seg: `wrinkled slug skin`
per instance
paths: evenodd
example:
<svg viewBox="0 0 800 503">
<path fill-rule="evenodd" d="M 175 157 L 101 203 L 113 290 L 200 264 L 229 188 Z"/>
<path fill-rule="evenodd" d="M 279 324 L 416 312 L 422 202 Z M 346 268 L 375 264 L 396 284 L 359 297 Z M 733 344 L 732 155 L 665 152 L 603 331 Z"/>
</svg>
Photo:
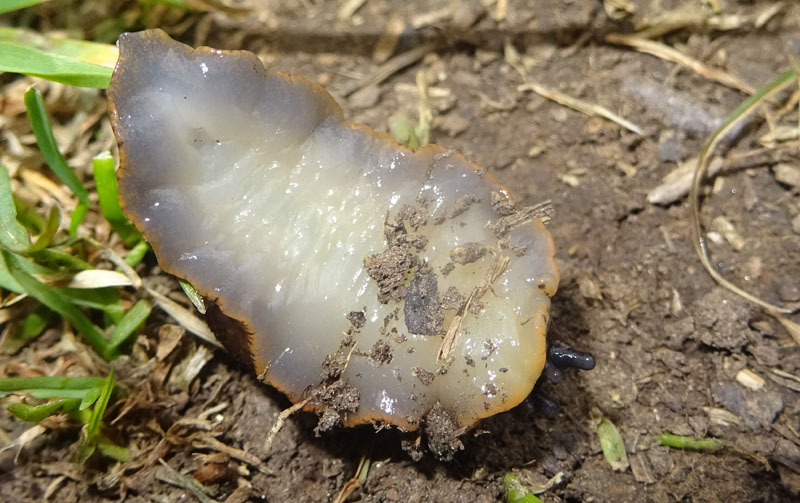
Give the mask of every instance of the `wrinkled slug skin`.
<svg viewBox="0 0 800 503">
<path fill-rule="evenodd" d="M 543 367 L 550 300 L 559 283 L 552 238 L 538 219 L 529 220 L 505 233 L 496 231 L 501 215 L 491 201 L 505 189 L 461 156 L 436 145 L 412 151 L 395 144 L 388 136 L 344 121 L 340 108 L 322 88 L 306 80 L 267 71 L 254 54 L 242 51 L 194 50 L 154 30 L 120 36 L 120 58 L 109 88 L 110 115 L 120 149 L 119 191 L 124 210 L 152 244 L 163 269 L 190 282 L 241 327 L 242 342 L 232 351 L 271 383 L 296 402 L 322 382 L 321 373 L 326 356 L 337 353 L 348 331 L 356 342 L 341 378 L 358 391 L 359 407 L 342 415 L 347 426 L 379 420 L 412 431 L 438 401 L 461 428 L 516 405 L 529 394 Z M 384 286 L 367 267 L 391 245 L 387 224 L 396 226 L 412 244 L 404 247 L 416 265 L 401 273 L 399 288 L 392 299 L 378 299 Z M 508 265 L 468 307 L 447 361 L 436 360 L 446 332 L 470 293 L 486 281 L 491 267 L 507 258 Z M 415 306 L 405 302 L 425 297 L 439 328 L 412 329 Z M 432 273 L 437 294 L 402 295 L 420 283 L 421 269 Z M 453 248 L 483 250 L 471 259 L 450 263 Z M 357 329 L 346 316 L 363 311 L 364 325 Z"/>
</svg>

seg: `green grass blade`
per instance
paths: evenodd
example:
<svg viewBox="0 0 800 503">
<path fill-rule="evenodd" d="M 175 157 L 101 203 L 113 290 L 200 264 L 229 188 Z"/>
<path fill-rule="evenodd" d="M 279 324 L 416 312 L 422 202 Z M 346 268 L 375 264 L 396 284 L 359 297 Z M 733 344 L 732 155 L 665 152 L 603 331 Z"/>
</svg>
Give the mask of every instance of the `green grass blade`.
<svg viewBox="0 0 800 503">
<path fill-rule="evenodd" d="M 144 323 L 151 313 L 152 307 L 148 301 L 144 300 L 140 300 L 128 311 L 109 336 L 107 353 L 103 356 L 108 360 L 114 359 L 118 355 L 117 351 L 119 347 L 127 342 L 132 336 L 136 334 L 137 329 Z"/>
<path fill-rule="evenodd" d="M 49 213 L 44 227 L 34 243 L 26 251 L 27 254 L 34 253 L 42 250 L 49 246 L 53 236 L 55 235 L 58 230 L 60 219 L 60 213 L 56 207 L 52 207 Z"/>
<path fill-rule="evenodd" d="M 20 263 L 25 260 L 3 250 L 4 257 L 9 270 L 14 278 L 28 294 L 49 308 L 67 318 L 86 339 L 89 344 L 100 354 L 104 354 L 107 343 L 104 337 L 85 315 L 66 297 L 55 289 L 51 289 L 40 282 L 23 270 Z"/>
<path fill-rule="evenodd" d="M 92 63 L 75 58 L 49 53 L 14 43 L 0 42 L 0 71 L 24 74 L 43 78 L 49 80 L 75 86 L 99 88 L 107 89 L 113 69 Z"/>
<path fill-rule="evenodd" d="M 94 64 L 113 69 L 118 59 L 119 52 L 116 45 L 44 35 L 28 29 L 16 27 L 0 27 L 0 41 L 56 55 Z M 125 30 L 117 30 L 117 33 Z"/>
<path fill-rule="evenodd" d="M 45 219 L 20 199 L 14 196 L 14 202 L 17 214 L 17 219 L 22 225 L 35 234 L 41 233 L 45 225 Z"/>
<path fill-rule="evenodd" d="M 129 266 L 134 267 L 140 263 L 143 259 L 146 254 L 150 249 L 150 247 L 146 240 L 142 239 L 130 250 L 130 252 L 125 256 L 124 260 Z"/>
<path fill-rule="evenodd" d="M 124 447 L 115 444 L 101 434 L 97 440 L 97 448 L 104 454 L 114 459 L 119 462 L 123 463 L 131 459 L 131 455 L 130 450 Z"/>
<path fill-rule="evenodd" d="M 17 213 L 10 182 L 10 178 L 7 170 L 5 166 L 0 166 L 0 245 L 9 250 L 16 252 L 21 252 L 27 249 L 30 245 L 30 240 L 27 231 L 17 220 Z"/>
<path fill-rule="evenodd" d="M 101 421 L 114 388 L 114 370 L 112 368 L 102 387 L 98 398 L 93 409 L 92 414 L 87 425 L 87 432 L 91 440 L 99 434 L 100 430 Z"/>
<path fill-rule="evenodd" d="M 81 401 L 90 393 L 95 393 L 90 389 L 61 389 L 57 390 L 53 389 L 30 389 L 25 391 L 33 397 L 43 399 L 51 399 L 72 398 Z"/>
<path fill-rule="evenodd" d="M 103 387 L 98 386 L 87 391 L 82 397 L 79 405 L 78 410 L 84 410 L 88 409 L 91 405 L 95 403 L 101 395 Z"/>
<path fill-rule="evenodd" d="M 118 324 L 122 319 L 125 313 L 123 307 L 120 302 L 119 292 L 113 287 L 88 289 L 68 288 L 54 288 L 54 290 L 66 298 L 75 305 L 99 310 L 108 315 L 113 324 Z"/>
<path fill-rule="evenodd" d="M 44 306 L 39 306 L 36 310 L 28 315 L 20 327 L 16 330 L 14 334 L 2 341 L 2 345 L 0 350 L 4 353 L 13 354 L 26 344 L 30 340 L 40 335 L 44 330 L 53 318 L 54 312 Z"/>
<path fill-rule="evenodd" d="M 88 204 L 81 201 L 77 205 L 71 216 L 69 231 L 69 235 L 74 238 L 77 234 L 78 227 L 79 227 L 88 211 Z"/>
<path fill-rule="evenodd" d="M 193 285 L 189 281 L 179 278 L 178 280 L 181 287 L 184 292 L 195 307 L 201 314 L 205 314 L 206 310 L 205 305 L 203 298 Z"/>
<path fill-rule="evenodd" d="M 74 455 L 74 460 L 79 463 L 85 463 L 94 452 L 97 446 L 97 443 L 89 439 L 86 433 L 86 425 L 82 430 L 80 439 L 77 443 Z"/>
<path fill-rule="evenodd" d="M 113 158 L 109 152 L 103 152 L 94 158 L 92 162 L 94 179 L 102 213 L 111 225 L 113 230 L 120 236 L 127 246 L 131 246 L 140 240 L 140 235 L 123 213 L 118 201 L 118 190 Z"/>
<path fill-rule="evenodd" d="M 659 435 L 657 439 L 662 445 L 674 448 L 682 449 L 703 450 L 718 450 L 725 447 L 725 442 L 721 440 L 710 438 L 697 439 L 692 437 L 680 436 L 666 432 Z"/>
<path fill-rule="evenodd" d="M 16 377 L 0 379 L 0 392 L 4 393 L 18 391 L 26 391 L 30 393 L 37 390 L 46 391 L 79 391 L 84 393 L 93 388 L 98 388 L 104 384 L 106 378 L 98 377 L 76 377 L 47 376 L 43 377 Z"/>
<path fill-rule="evenodd" d="M 503 485 L 506 492 L 506 503 L 543 503 L 541 499 L 528 491 L 517 477 L 511 472 L 507 472 L 503 479 Z"/>
<path fill-rule="evenodd" d="M 57 146 L 41 95 L 33 86 L 25 92 L 24 99 L 29 119 L 39 147 L 49 166 L 56 175 L 78 198 L 80 202 L 88 206 L 89 202 L 89 196 L 88 192 L 64 159 Z M 0 45 L 0 54 L 3 54 L 1 43 Z M 3 65 L 0 64 L 0 71 Z"/>
<path fill-rule="evenodd" d="M 4 13 L 11 12 L 42 3 L 49 0 L 3 0 L 0 4 L 0 14 Z"/>
<path fill-rule="evenodd" d="M 39 265 L 44 264 L 52 265 L 57 268 L 66 269 L 70 271 L 76 271 L 89 270 L 94 268 L 91 264 L 69 253 L 53 248 L 47 248 L 31 255 Z M 48 274 L 45 272 L 36 272 L 36 274 Z M 50 274 L 55 273 L 55 270 L 50 270 Z"/>
<path fill-rule="evenodd" d="M 61 399 L 49 402 L 36 406 L 20 403 L 13 404 L 8 406 L 7 410 L 23 421 L 37 423 L 50 416 L 59 414 L 73 410 L 79 404 L 77 399 Z"/>
</svg>

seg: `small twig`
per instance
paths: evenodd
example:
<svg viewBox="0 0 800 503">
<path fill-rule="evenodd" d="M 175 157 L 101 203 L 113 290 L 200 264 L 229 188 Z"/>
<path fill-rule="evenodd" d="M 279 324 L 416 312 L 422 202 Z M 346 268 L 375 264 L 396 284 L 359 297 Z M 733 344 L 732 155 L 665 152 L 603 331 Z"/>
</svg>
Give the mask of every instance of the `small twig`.
<svg viewBox="0 0 800 503">
<path fill-rule="evenodd" d="M 159 462 L 164 468 L 162 473 L 156 473 L 156 478 L 161 481 L 190 491 L 201 503 L 217 503 L 217 501 L 210 497 L 210 491 L 191 476 L 183 475 L 169 465 L 160 457 Z"/>
<path fill-rule="evenodd" d="M 754 94 L 757 90 L 738 77 L 724 71 L 710 67 L 699 61 L 684 54 L 665 44 L 635 36 L 613 33 L 606 35 L 605 40 L 609 43 L 628 46 L 637 50 L 681 65 L 704 77 L 748 94 Z"/>
<path fill-rule="evenodd" d="M 217 347 L 222 347 L 206 323 L 201 320 L 176 302 L 150 288 L 145 289 L 152 297 L 156 304 L 166 312 L 182 326 L 195 335 L 207 342 Z"/>
<path fill-rule="evenodd" d="M 555 102 L 590 116 L 599 116 L 607 119 L 639 135 L 644 136 L 643 130 L 637 125 L 623 118 L 606 108 L 602 106 L 573 97 L 556 90 L 547 88 L 537 83 L 529 81 L 516 87 L 518 91 L 533 91 L 542 96 Z"/>
<path fill-rule="evenodd" d="M 344 91 L 341 96 L 347 97 L 362 89 L 372 85 L 376 85 L 390 77 L 398 71 L 418 61 L 434 49 L 436 45 L 432 43 L 428 43 L 416 47 L 408 51 L 393 57 L 378 67 L 376 71 L 371 74 Z"/>
<path fill-rule="evenodd" d="M 232 447 L 225 444 L 207 433 L 200 433 L 195 438 L 199 441 L 193 445 L 197 448 L 205 448 L 224 453 L 233 458 L 248 464 L 259 470 L 261 472 L 268 475 L 272 475 L 274 473 L 265 466 L 257 456 L 243 450 Z"/>
<path fill-rule="evenodd" d="M 796 343 L 800 346 L 800 325 L 779 314 L 775 313 L 769 313 L 777 319 L 790 335 Z"/>
<path fill-rule="evenodd" d="M 123 258 L 118 255 L 109 247 L 89 237 L 82 237 L 85 241 L 97 249 L 101 250 L 101 254 L 115 265 L 131 281 L 133 287 L 137 289 L 141 288 L 143 283 L 141 277 L 136 273 L 132 267 L 125 262 Z"/>
<path fill-rule="evenodd" d="M 268 434 L 262 449 L 264 456 L 268 454 L 271 448 L 271 446 L 277 433 L 281 430 L 286 420 L 292 415 L 303 408 L 307 404 L 309 403 L 313 396 L 313 395 L 283 410 L 278 416 L 274 424 Z"/>
<path fill-rule="evenodd" d="M 437 353 L 437 363 L 440 364 L 447 361 L 455 347 L 463 320 L 472 302 L 480 298 L 489 290 L 496 279 L 504 273 L 510 261 L 508 257 L 501 254 L 493 250 L 495 258 L 486 275 L 481 283 L 473 289 L 452 320 L 444 337 Z"/>
<path fill-rule="evenodd" d="M 371 460 L 369 456 L 365 455 L 361 457 L 359 464 L 353 477 L 347 481 L 332 503 L 343 503 L 351 493 L 365 482 L 368 475 L 371 464 Z"/>
<path fill-rule="evenodd" d="M 366 0 L 349 0 L 345 2 L 339 10 L 337 15 L 337 19 L 341 21 L 345 21 L 350 19 L 355 12 L 363 6 L 366 2 Z"/>
</svg>

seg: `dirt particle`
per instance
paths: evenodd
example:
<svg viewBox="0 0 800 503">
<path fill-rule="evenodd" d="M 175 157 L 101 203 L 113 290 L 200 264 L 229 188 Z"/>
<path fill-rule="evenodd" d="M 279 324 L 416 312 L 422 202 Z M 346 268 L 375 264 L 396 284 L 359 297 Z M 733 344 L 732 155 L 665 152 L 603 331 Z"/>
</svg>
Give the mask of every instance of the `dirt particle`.
<svg viewBox="0 0 800 503">
<path fill-rule="evenodd" d="M 358 390 L 346 381 L 340 379 L 322 387 L 316 392 L 316 398 L 322 405 L 322 414 L 315 429 L 316 434 L 327 431 L 339 424 L 343 414 L 357 411 L 360 403 L 360 396 Z"/>
<path fill-rule="evenodd" d="M 323 432 L 329 431 L 339 424 L 341 420 L 340 414 L 332 410 L 326 409 L 322 413 L 314 430 L 315 435 L 318 436 Z"/>
<path fill-rule="evenodd" d="M 338 380 L 322 389 L 319 393 L 318 397 L 322 404 L 336 412 L 355 412 L 359 406 L 359 393 L 357 389 L 343 380 Z"/>
<path fill-rule="evenodd" d="M 475 362 L 473 358 L 469 355 L 465 355 L 465 360 L 466 364 L 472 367 L 475 367 Z"/>
<path fill-rule="evenodd" d="M 459 310 L 466 300 L 464 296 L 460 293 L 456 287 L 450 286 L 443 297 L 441 302 L 441 306 L 443 310 Z"/>
<path fill-rule="evenodd" d="M 424 456 L 424 452 L 421 446 L 421 437 L 417 436 L 415 440 L 407 439 L 401 439 L 401 446 L 402 450 L 406 452 L 411 458 L 415 462 L 420 461 Z"/>
<path fill-rule="evenodd" d="M 481 359 L 486 360 L 495 352 L 498 347 L 496 343 L 489 339 L 486 339 L 483 343 L 481 349 Z"/>
<path fill-rule="evenodd" d="M 363 311 L 351 311 L 346 317 L 349 322 L 351 323 L 354 328 L 359 329 L 365 325 L 366 321 L 365 315 Z"/>
<path fill-rule="evenodd" d="M 408 340 L 407 334 L 398 332 L 396 328 L 393 328 L 391 332 L 394 336 L 393 341 L 398 344 L 402 344 Z"/>
<path fill-rule="evenodd" d="M 502 217 L 511 215 L 517 212 L 516 204 L 511 200 L 507 193 L 498 191 L 491 191 L 491 204 L 494 211 Z"/>
<path fill-rule="evenodd" d="M 476 315 L 480 314 L 483 309 L 484 309 L 485 305 L 482 301 L 477 299 L 473 299 L 469 307 L 468 311 L 474 315 Z"/>
<path fill-rule="evenodd" d="M 457 424 L 438 401 L 424 419 L 423 430 L 425 434 L 429 450 L 439 459 L 445 461 L 451 461 L 457 451 L 462 450 L 464 447 L 459 438 Z"/>
<path fill-rule="evenodd" d="M 355 339 L 351 336 L 347 336 L 342 341 L 337 351 L 326 356 L 323 362 L 320 376 L 323 380 L 328 381 L 338 379 L 346 366 L 352 349 L 355 344 Z"/>
<path fill-rule="evenodd" d="M 455 264 L 453 262 L 449 262 L 444 266 L 442 267 L 440 271 L 443 276 L 446 276 L 450 274 L 455 268 Z"/>
<path fill-rule="evenodd" d="M 411 372 L 413 376 L 417 377 L 422 384 L 426 386 L 432 383 L 436 379 L 436 374 L 428 371 L 419 367 L 413 367 Z"/>
<path fill-rule="evenodd" d="M 370 358 L 379 364 L 387 364 L 391 362 L 393 357 L 391 348 L 388 343 L 382 340 L 378 340 L 373 346 L 370 352 Z"/>
<path fill-rule="evenodd" d="M 430 272 L 425 273 L 421 271 L 415 275 L 408 288 L 403 311 L 406 326 L 410 333 L 414 334 L 431 335 L 443 333 L 444 318 L 441 305 L 438 298 L 438 284 L 436 275 Z"/>
<path fill-rule="evenodd" d="M 399 234 L 395 241 L 395 245 L 407 245 L 419 251 L 424 250 L 428 243 L 428 239 L 426 236 L 419 234 Z"/>
<path fill-rule="evenodd" d="M 406 280 L 407 272 L 417 265 L 415 258 L 411 253 L 409 244 L 391 246 L 383 252 L 369 256 L 365 260 L 365 267 L 369 276 L 377 282 L 379 288 L 378 301 L 383 304 L 393 300 L 402 300 L 407 294 Z"/>
<path fill-rule="evenodd" d="M 466 264 L 474 263 L 485 255 L 487 250 L 486 247 L 479 243 L 475 242 L 470 242 L 459 246 L 454 247 L 450 252 L 450 258 L 454 263 L 463 265 Z"/>
<path fill-rule="evenodd" d="M 483 394 L 489 398 L 494 398 L 497 394 L 497 386 L 493 383 L 489 383 L 484 386 L 484 389 Z"/>
<path fill-rule="evenodd" d="M 414 205 L 405 205 L 400 208 L 397 214 L 396 221 L 398 225 L 402 225 L 406 221 L 415 229 L 427 223 L 428 213 L 428 208 L 427 201 L 423 198 L 418 198 Z"/>
<path fill-rule="evenodd" d="M 204 485 L 216 484 L 232 480 L 236 480 L 236 471 L 231 469 L 228 463 L 228 458 L 219 462 L 214 462 L 208 461 L 194 472 L 192 476 L 197 481 Z"/>
<path fill-rule="evenodd" d="M 442 214 L 435 219 L 434 223 L 438 225 L 442 224 L 447 220 L 452 219 L 466 212 L 472 204 L 479 202 L 479 199 L 473 195 L 469 194 L 462 196 L 452 203 L 446 206 Z"/>
</svg>

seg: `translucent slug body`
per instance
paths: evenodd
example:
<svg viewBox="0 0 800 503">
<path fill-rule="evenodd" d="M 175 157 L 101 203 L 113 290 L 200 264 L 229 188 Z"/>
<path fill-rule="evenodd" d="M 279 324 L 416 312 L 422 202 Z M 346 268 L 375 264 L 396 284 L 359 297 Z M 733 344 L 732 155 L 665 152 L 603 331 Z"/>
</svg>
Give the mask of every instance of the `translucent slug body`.
<svg viewBox="0 0 800 503">
<path fill-rule="evenodd" d="M 251 52 L 188 48 L 156 30 L 120 36 L 120 58 L 109 88 L 111 121 L 120 146 L 119 190 L 124 209 L 152 244 L 163 269 L 190 282 L 212 302 L 216 319 L 236 320 L 239 330 L 219 328 L 220 339 L 268 382 L 296 402 L 310 397 L 307 408 L 323 411 L 332 424 L 386 423 L 407 430 L 417 429 L 431 410 L 443 411 L 459 432 L 480 419 L 514 407 L 530 393 L 545 364 L 548 311 L 559 277 L 551 238 L 532 208 L 518 209 L 498 182 L 461 156 L 436 145 L 411 151 L 366 127 L 348 123 L 327 91 L 307 80 L 269 72 Z"/>
</svg>

